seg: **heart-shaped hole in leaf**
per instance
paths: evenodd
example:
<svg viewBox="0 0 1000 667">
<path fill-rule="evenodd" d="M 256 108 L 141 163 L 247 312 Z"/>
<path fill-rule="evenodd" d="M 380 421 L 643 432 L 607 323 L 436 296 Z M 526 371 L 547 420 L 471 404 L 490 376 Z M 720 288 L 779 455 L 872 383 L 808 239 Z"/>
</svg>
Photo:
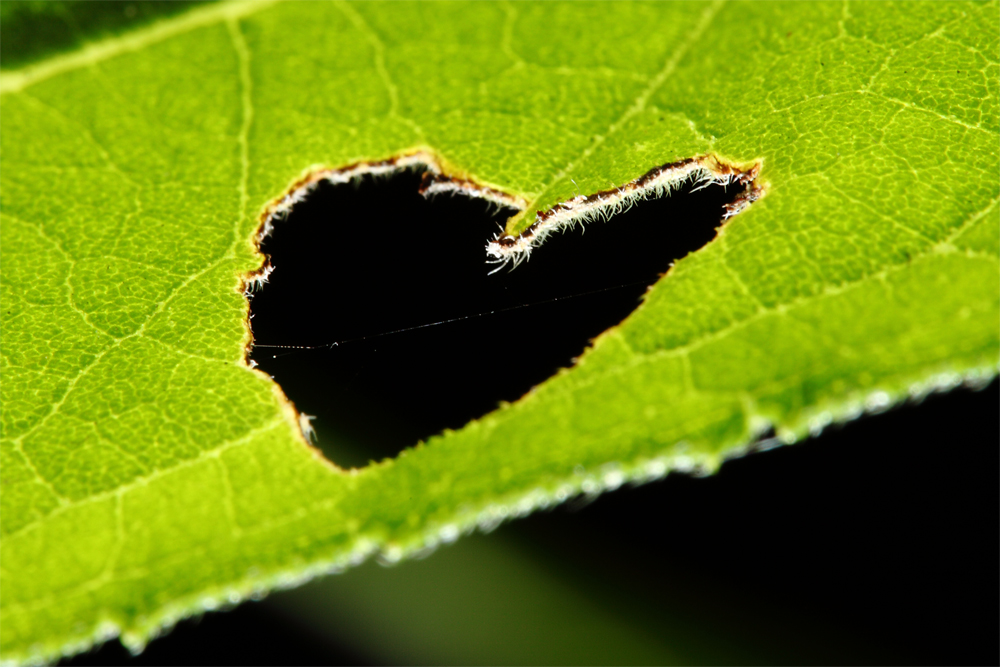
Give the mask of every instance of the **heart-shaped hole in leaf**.
<svg viewBox="0 0 1000 667">
<path fill-rule="evenodd" d="M 592 338 L 621 321 L 639 305 L 642 294 L 677 260 L 713 239 L 726 209 L 744 188 L 687 184 L 669 197 L 640 202 L 607 223 L 589 223 L 584 230 L 557 235 L 518 268 L 490 274 L 483 247 L 511 213 L 485 201 L 452 195 L 420 196 L 421 173 L 407 170 L 390 177 L 362 177 L 342 186 L 321 182 L 261 243 L 274 268 L 267 285 L 254 295 L 250 305 L 255 345 L 251 358 L 276 380 L 301 413 L 313 416 L 320 449 L 339 466 L 356 467 L 393 455 L 447 428 L 458 428 L 507 401 L 514 401 L 582 353 Z"/>
</svg>

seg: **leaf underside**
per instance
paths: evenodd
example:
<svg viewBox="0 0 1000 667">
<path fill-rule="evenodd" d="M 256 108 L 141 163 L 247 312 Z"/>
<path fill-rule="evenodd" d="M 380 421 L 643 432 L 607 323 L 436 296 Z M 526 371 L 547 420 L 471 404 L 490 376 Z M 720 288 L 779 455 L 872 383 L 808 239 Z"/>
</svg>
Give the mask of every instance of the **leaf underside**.
<svg viewBox="0 0 1000 667">
<path fill-rule="evenodd" d="M 2 477 L 2 645 L 5 662 L 49 660 L 117 634 L 134 649 L 179 618 L 348 566 L 374 552 L 391 561 L 543 506 L 681 470 L 711 471 L 772 427 L 784 443 L 913 396 L 995 376 L 1000 350 L 998 256 L 998 4 L 856 4 L 375 4 L 266 3 L 211 6 L 2 76 L 2 95 Z M 254 240 L 262 216 L 305 172 L 419 152 L 435 155 L 448 173 L 524 199 L 527 209 L 510 227 L 516 232 L 559 202 L 627 183 L 656 166 L 704 154 L 761 166 L 767 195 L 727 223 L 713 243 L 677 263 L 624 323 L 602 335 L 571 370 L 561 372 L 517 402 L 360 472 L 332 467 L 304 442 L 295 413 L 269 378 L 247 367 L 244 279 L 262 265 Z M 489 354 L 483 365 L 514 363 L 523 340 Z M 434 230 L 406 230 L 417 241 L 433 242 Z"/>
</svg>

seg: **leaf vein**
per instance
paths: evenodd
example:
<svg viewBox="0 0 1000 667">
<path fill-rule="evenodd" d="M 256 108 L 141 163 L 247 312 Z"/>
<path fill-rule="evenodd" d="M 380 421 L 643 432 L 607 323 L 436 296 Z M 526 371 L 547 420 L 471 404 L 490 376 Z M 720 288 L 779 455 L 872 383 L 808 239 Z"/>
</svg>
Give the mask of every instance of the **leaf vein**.
<svg viewBox="0 0 1000 667">
<path fill-rule="evenodd" d="M 126 483 L 114 488 L 90 495 L 78 500 L 70 500 L 46 515 L 35 520 L 5 535 L 6 540 L 26 532 L 39 524 L 71 509 L 117 496 L 122 496 L 136 488 L 146 486 L 160 478 L 182 469 L 199 465 L 216 458 L 228 450 L 245 445 L 258 436 L 281 427 L 287 428 L 287 423 L 282 415 L 262 425 L 249 430 L 238 438 L 221 442 L 219 445 L 199 453 L 196 457 L 180 461 L 173 465 L 154 470 L 144 476 L 135 478 Z"/>
<path fill-rule="evenodd" d="M 620 117 L 610 125 L 606 134 L 595 137 L 579 156 L 557 172 L 532 200 L 528 206 L 533 206 L 556 184 L 572 173 L 577 164 L 587 158 L 605 141 L 606 137 L 614 134 L 631 118 L 644 110 L 649 99 L 660 89 L 673 73 L 680 61 L 687 53 L 691 46 L 697 42 L 708 28 L 724 4 L 723 0 L 716 0 L 703 12 L 698 24 L 667 60 L 664 66 Z"/>
</svg>

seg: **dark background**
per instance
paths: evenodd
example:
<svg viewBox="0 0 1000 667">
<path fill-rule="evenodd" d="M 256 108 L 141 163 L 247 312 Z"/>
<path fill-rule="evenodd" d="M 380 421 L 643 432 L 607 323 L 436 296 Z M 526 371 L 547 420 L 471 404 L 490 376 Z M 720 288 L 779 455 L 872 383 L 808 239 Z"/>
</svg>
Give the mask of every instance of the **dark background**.
<svg viewBox="0 0 1000 667">
<path fill-rule="evenodd" d="M 728 462 L 716 476 L 700 479 L 674 474 L 661 482 L 608 494 L 587 505 L 577 502 L 509 524 L 489 536 L 467 537 L 430 558 L 386 570 L 372 564 L 231 611 L 186 621 L 133 660 L 115 642 L 66 664 L 327 664 L 395 662 L 659 662 L 663 645 L 685 663 L 780 663 L 995 664 L 998 660 L 998 444 L 1000 440 L 1000 399 L 996 381 L 982 392 L 957 391 L 829 429 L 819 439 Z M 513 400 L 581 353 L 590 338 L 627 316 L 641 294 L 671 262 L 712 239 L 727 193 L 718 188 L 645 203 L 611 222 L 551 239 L 526 265 L 487 277 L 483 245 L 505 215 L 478 201 L 443 196 L 429 203 L 417 195 L 418 173 L 351 186 L 323 186 L 282 223 L 264 248 L 277 267 L 268 286 L 251 300 L 258 344 L 339 345 L 312 350 L 256 349 L 253 356 L 304 413 L 314 414 L 320 445 L 334 462 L 353 467 L 386 457 L 446 427 L 456 428 L 507 400 Z M 551 599 L 553 589 L 512 570 L 512 562 L 524 563 L 579 599 L 647 639 L 651 654 L 632 642 L 597 641 L 582 630 L 587 618 Z M 410 636 L 421 623 L 433 624 L 424 642 L 391 648 L 393 638 Z M 473 635 L 480 653 L 451 646 Z M 472 315 L 459 321 L 426 327 L 420 325 Z M 477 582 L 494 582 L 472 595 Z"/>
</svg>

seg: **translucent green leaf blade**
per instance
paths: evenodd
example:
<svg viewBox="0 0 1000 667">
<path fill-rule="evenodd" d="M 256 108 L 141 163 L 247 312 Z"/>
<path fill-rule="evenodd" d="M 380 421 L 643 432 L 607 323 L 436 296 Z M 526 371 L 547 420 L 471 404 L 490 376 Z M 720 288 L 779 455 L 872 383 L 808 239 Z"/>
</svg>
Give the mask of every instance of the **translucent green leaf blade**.
<svg viewBox="0 0 1000 667">
<path fill-rule="evenodd" d="M 390 561 L 582 492 L 594 493 L 675 470 L 713 470 L 772 426 L 784 443 L 910 396 L 994 376 L 1000 354 L 998 28 L 998 4 L 794 4 L 520 5 L 283 3 L 211 6 L 0 77 L 2 220 L 2 577 L 3 658 L 14 662 L 55 658 L 120 632 L 135 647 L 180 617 L 350 565 L 376 551 Z M 765 196 L 728 222 L 714 242 L 676 264 L 626 322 L 601 336 L 579 362 L 511 405 L 363 471 L 337 470 L 306 445 L 293 410 L 270 379 L 246 366 L 244 277 L 262 264 L 253 242 L 263 212 L 307 172 L 420 152 L 449 172 L 523 199 L 526 210 L 509 224 L 515 234 L 556 203 L 630 182 L 656 166 L 710 153 L 742 164 L 760 161 Z M 484 351 L 484 366 L 517 362 L 516 349 L 532 341 L 511 341 L 510 351 Z M 435 238 L 430 230 L 405 230 L 418 246 Z"/>
</svg>

